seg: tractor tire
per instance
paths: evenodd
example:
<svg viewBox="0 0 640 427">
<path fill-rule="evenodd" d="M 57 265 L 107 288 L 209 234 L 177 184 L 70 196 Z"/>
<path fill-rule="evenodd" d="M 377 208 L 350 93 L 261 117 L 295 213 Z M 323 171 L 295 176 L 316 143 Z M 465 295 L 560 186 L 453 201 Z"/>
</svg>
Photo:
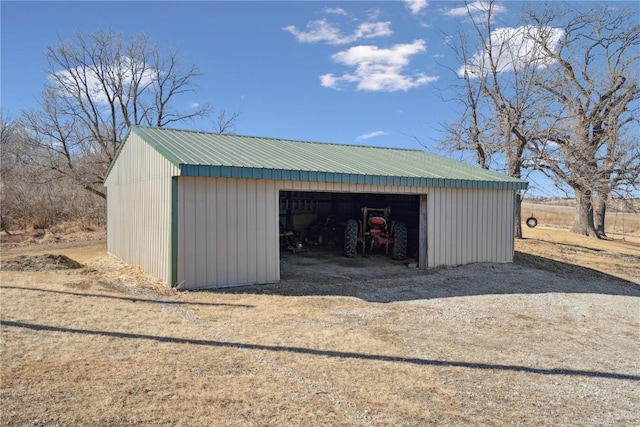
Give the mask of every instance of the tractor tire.
<svg viewBox="0 0 640 427">
<path fill-rule="evenodd" d="M 395 260 L 402 260 L 406 258 L 407 244 L 407 228 L 405 223 L 398 222 L 394 225 L 392 258 Z"/>
<path fill-rule="evenodd" d="M 352 219 L 347 221 L 345 228 L 344 253 L 346 257 L 355 257 L 357 253 L 358 235 L 358 222 Z"/>
</svg>

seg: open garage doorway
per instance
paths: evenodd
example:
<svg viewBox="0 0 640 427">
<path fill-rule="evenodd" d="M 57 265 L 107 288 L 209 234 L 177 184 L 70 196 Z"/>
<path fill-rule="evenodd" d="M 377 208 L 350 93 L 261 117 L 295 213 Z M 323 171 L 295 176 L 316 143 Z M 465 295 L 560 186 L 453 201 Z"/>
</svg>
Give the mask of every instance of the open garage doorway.
<svg viewBox="0 0 640 427">
<path fill-rule="evenodd" d="M 336 257 L 345 257 L 345 233 L 349 220 L 362 220 L 362 208 L 387 210 L 391 221 L 403 223 L 406 227 L 406 255 L 405 260 L 417 262 L 420 251 L 420 195 L 361 193 L 279 191 L 279 217 L 281 237 L 281 254 L 286 251 L 295 253 L 299 250 L 312 257 L 313 252 L 327 256 L 331 254 Z M 382 246 L 371 250 L 376 254 L 386 254 L 388 247 Z M 362 248 L 360 244 L 357 256 L 362 256 Z M 294 246 L 296 240 L 301 244 L 302 248 Z"/>
</svg>

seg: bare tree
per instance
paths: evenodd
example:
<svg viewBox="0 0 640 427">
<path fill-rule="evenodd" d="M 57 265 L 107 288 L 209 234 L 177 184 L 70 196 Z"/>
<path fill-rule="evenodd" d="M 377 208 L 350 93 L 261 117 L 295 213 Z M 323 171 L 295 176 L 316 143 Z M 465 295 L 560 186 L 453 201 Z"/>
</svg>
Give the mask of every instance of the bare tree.
<svg viewBox="0 0 640 427">
<path fill-rule="evenodd" d="M 440 147 L 450 152 L 459 151 L 470 151 L 475 153 L 476 162 L 482 169 L 490 169 L 492 156 L 496 150 L 492 139 L 483 136 L 489 132 L 491 117 L 486 114 L 482 86 L 476 76 L 467 66 L 452 70 L 458 80 L 459 84 L 455 87 L 456 97 L 444 99 L 445 102 L 456 102 L 463 108 L 460 114 L 454 121 L 443 123 L 444 136 Z M 459 40 L 449 39 L 450 46 L 461 64 L 468 64 L 471 58 L 471 50 L 468 46 L 468 37 L 465 32 L 459 31 Z"/>
<path fill-rule="evenodd" d="M 446 136 L 445 143 L 458 150 L 470 150 L 475 151 L 479 166 L 488 168 L 491 157 L 500 163 L 498 167 L 512 176 L 521 179 L 526 161 L 525 154 L 531 139 L 531 134 L 535 128 L 534 108 L 538 100 L 533 82 L 538 68 L 546 65 L 544 52 L 535 46 L 531 46 L 525 34 L 530 30 L 526 27 L 508 28 L 494 28 L 495 1 L 467 3 L 468 18 L 473 29 L 471 35 L 461 31 L 458 41 L 451 44 L 463 66 L 456 73 L 462 82 L 459 101 L 464 105 L 464 112 L 457 121 L 445 125 Z M 514 236 L 522 238 L 521 213 L 522 196 L 519 192 L 516 196 L 516 212 L 514 224 Z M 474 46 L 468 46 L 469 39 L 477 41 Z M 471 49 L 475 50 L 476 54 L 471 54 Z"/>
<path fill-rule="evenodd" d="M 10 180 L 15 176 L 16 165 L 18 162 L 15 156 L 14 143 L 14 136 L 16 129 L 16 123 L 7 116 L 0 110 L 0 230 L 4 231 L 10 234 L 9 229 L 11 227 L 13 212 L 11 208 L 9 191 L 11 184 Z"/>
<path fill-rule="evenodd" d="M 32 141 L 49 156 L 37 159 L 41 166 L 73 180 L 92 193 L 104 198 L 103 182 L 105 173 L 130 125 L 145 125 L 161 127 L 208 115 L 213 111 L 207 103 L 183 109 L 176 108 L 180 96 L 196 91 L 195 81 L 202 75 L 195 66 L 183 64 L 174 52 L 165 53 L 146 36 L 140 35 L 128 40 L 123 34 L 110 31 L 99 31 L 94 34 L 78 32 L 75 40 L 48 47 L 47 52 L 49 80 L 42 95 L 41 108 L 24 112 L 24 123 L 32 132 Z M 223 120 L 224 130 L 231 128 L 238 116 L 234 114 Z"/>
<path fill-rule="evenodd" d="M 534 147 L 537 158 L 537 166 L 551 177 L 573 189 L 578 204 L 572 232 L 598 237 L 593 213 L 595 195 L 600 199 L 598 225 L 603 233 L 606 200 L 614 189 L 629 184 L 638 177 L 638 152 L 626 151 L 620 135 L 627 126 L 634 126 L 636 136 L 638 129 L 637 105 L 640 95 L 637 70 L 640 56 L 637 47 L 640 43 L 640 27 L 637 10 L 629 9 L 617 10 L 605 5 L 599 5 L 585 12 L 546 8 L 542 12 L 531 8 L 525 12 L 532 29 L 551 28 L 555 26 L 564 28 L 561 40 L 553 40 L 546 31 L 531 31 L 527 36 L 541 47 L 554 62 L 536 77 L 535 85 L 540 88 L 540 96 L 546 99 L 545 109 L 540 111 L 540 134 Z"/>
<path fill-rule="evenodd" d="M 609 141 L 606 147 L 606 152 L 601 161 L 602 178 L 595 184 L 595 196 L 593 200 L 594 227 L 599 236 L 606 237 L 605 222 L 608 202 L 613 195 L 618 199 L 629 198 L 640 189 L 640 145 L 637 136 L 625 134 L 621 135 L 615 133 L 606 137 Z M 602 125 L 602 132 L 613 131 L 616 126 Z M 609 121 L 614 123 L 618 121 L 614 113 Z M 636 112 L 632 117 L 638 117 Z"/>
<path fill-rule="evenodd" d="M 216 117 L 214 125 L 214 132 L 222 134 L 225 133 L 230 134 L 234 134 L 236 129 L 235 125 L 242 112 L 236 110 L 231 112 L 225 110 L 221 110 Z"/>
<path fill-rule="evenodd" d="M 49 153 L 38 149 L 38 145 L 30 143 L 28 131 L 18 121 L 2 116 L 1 124 L 0 169 L 0 228 L 7 233 L 32 228 L 50 228 L 54 225 L 67 221 L 101 226 L 104 222 L 104 200 L 93 196 L 79 187 L 76 182 L 49 169 L 43 169 L 38 163 L 49 157 Z"/>
</svg>

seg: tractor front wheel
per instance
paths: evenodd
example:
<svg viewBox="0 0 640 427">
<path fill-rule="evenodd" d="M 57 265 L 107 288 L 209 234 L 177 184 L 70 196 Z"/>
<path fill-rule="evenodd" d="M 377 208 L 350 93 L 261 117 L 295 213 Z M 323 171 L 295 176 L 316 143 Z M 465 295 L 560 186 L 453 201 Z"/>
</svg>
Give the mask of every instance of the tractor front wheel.
<svg viewBox="0 0 640 427">
<path fill-rule="evenodd" d="M 393 240 L 393 245 L 392 258 L 395 260 L 402 260 L 406 258 L 407 240 L 407 229 L 406 224 L 399 222 L 394 225 Z"/>
<path fill-rule="evenodd" d="M 352 219 L 347 221 L 345 228 L 344 252 L 346 257 L 355 257 L 357 253 L 358 233 L 358 222 Z"/>
</svg>

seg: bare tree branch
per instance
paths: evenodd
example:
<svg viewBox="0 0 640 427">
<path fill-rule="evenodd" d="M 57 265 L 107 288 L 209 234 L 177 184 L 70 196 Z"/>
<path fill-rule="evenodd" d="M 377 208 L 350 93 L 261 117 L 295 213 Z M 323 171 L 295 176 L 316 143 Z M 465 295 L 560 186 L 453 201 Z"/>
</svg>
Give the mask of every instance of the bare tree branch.
<svg viewBox="0 0 640 427">
<path fill-rule="evenodd" d="M 39 164 L 57 174 L 69 177 L 92 194 L 104 197 L 103 182 L 106 171 L 130 125 L 145 125 L 161 127 L 210 115 L 214 110 L 206 103 L 193 103 L 184 108 L 178 108 L 180 98 L 197 91 L 196 80 L 202 76 L 196 66 L 183 64 L 179 56 L 171 52 L 165 53 L 143 34 L 128 40 L 122 33 L 100 30 L 94 33 L 78 32 L 74 40 L 49 46 L 45 54 L 48 62 L 49 81 L 43 92 L 40 108 L 25 112 L 23 122 L 32 133 L 31 139 L 46 156 L 37 160 Z M 235 113 L 225 119 L 223 130 L 232 128 L 239 114 Z"/>
</svg>

